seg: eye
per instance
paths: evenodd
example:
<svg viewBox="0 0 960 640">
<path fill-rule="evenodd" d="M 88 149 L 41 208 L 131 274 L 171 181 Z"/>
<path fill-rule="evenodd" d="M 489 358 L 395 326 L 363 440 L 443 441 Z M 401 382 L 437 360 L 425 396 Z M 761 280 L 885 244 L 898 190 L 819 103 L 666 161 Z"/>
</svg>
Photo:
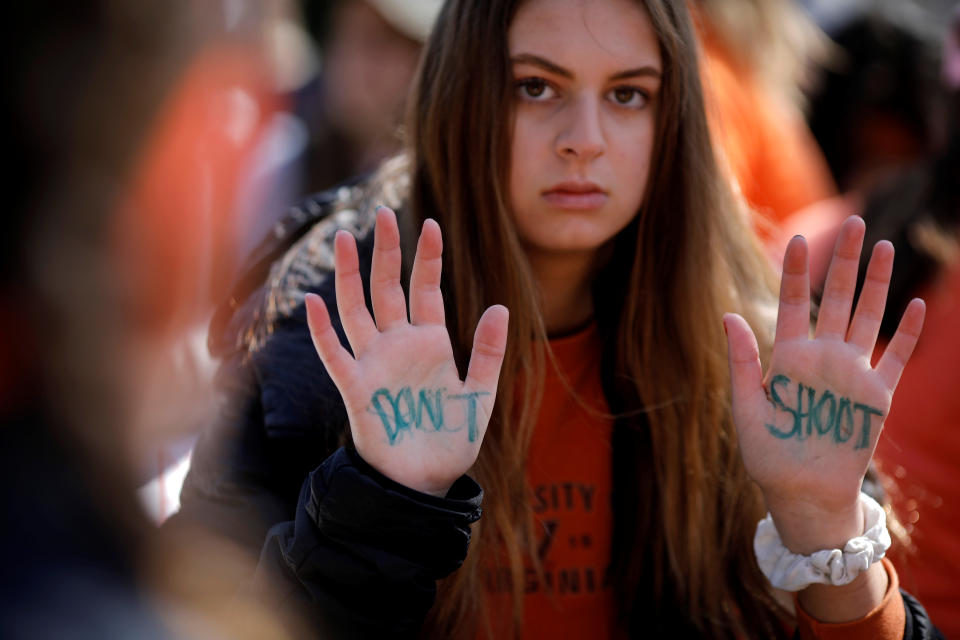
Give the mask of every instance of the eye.
<svg viewBox="0 0 960 640">
<path fill-rule="evenodd" d="M 638 109 L 642 109 L 647 104 L 649 97 L 646 91 L 637 87 L 625 86 L 612 89 L 608 94 L 608 97 L 619 106 Z"/>
<path fill-rule="evenodd" d="M 519 97 L 532 101 L 540 101 L 549 99 L 554 97 L 556 92 L 543 78 L 532 77 L 521 80 L 516 83 Z"/>
</svg>

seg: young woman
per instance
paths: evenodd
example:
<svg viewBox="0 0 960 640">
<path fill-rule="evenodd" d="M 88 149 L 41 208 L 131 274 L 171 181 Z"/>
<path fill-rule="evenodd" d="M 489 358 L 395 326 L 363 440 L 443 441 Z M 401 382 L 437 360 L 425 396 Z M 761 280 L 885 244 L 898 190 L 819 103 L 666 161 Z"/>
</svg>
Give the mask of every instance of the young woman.
<svg viewBox="0 0 960 640">
<path fill-rule="evenodd" d="M 215 346 L 247 376 L 237 413 L 200 442 L 182 499 L 185 519 L 212 519 L 252 546 L 274 522 L 267 539 L 258 580 L 281 579 L 326 632 L 467 637 L 518 631 L 525 637 L 640 636 L 764 637 L 835 631 L 832 622 L 873 637 L 901 637 L 906 621 L 921 634 L 929 623 L 911 599 L 905 609 L 891 565 L 881 561 L 885 529 L 858 494 L 898 378 L 922 325 L 923 303 L 913 302 L 886 354 L 874 369 L 869 362 L 892 264 L 890 244 L 874 247 L 869 286 L 849 321 L 864 224 L 854 217 L 843 228 L 815 335 L 811 340 L 805 241 L 796 237 L 787 248 L 778 314 L 765 261 L 715 163 L 703 110 L 694 38 L 684 2 L 616 0 L 453 1 L 444 7 L 424 55 L 411 111 L 408 153 L 366 183 L 305 201 L 254 261 L 271 272 L 254 296 L 238 288 Z M 800 592 L 796 600 L 770 586 L 754 550 L 757 523 L 769 509 L 773 523 L 757 541 L 760 563 L 776 584 Z M 855 537 L 861 546 L 859 570 L 840 550 Z M 832 548 L 837 556 L 825 575 L 810 568 Z M 211 444 L 227 440 L 226 457 Z"/>
</svg>

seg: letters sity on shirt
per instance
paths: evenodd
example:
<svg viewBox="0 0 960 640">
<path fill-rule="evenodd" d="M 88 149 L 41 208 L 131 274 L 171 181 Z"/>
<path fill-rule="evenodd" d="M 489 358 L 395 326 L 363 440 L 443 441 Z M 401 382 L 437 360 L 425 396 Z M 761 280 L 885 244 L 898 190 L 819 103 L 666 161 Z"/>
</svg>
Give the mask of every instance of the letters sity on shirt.
<svg viewBox="0 0 960 640">
<path fill-rule="evenodd" d="M 766 424 L 768 431 L 774 436 L 780 439 L 796 438 L 801 441 L 805 440 L 816 432 L 817 438 L 831 435 L 835 444 L 844 444 L 854 435 L 855 427 L 854 412 L 858 411 L 862 413 L 860 437 L 854 442 L 854 449 L 868 448 L 871 444 L 872 416 L 884 417 L 883 412 L 871 406 L 860 403 L 854 403 L 847 397 L 838 397 L 829 390 L 825 390 L 817 397 L 817 390 L 799 383 L 797 387 L 797 402 L 795 408 L 786 405 L 777 387 L 787 387 L 791 382 L 789 377 L 781 374 L 773 377 L 770 384 L 770 393 L 774 406 L 779 410 L 792 416 L 793 424 L 791 430 L 785 431 L 772 424 Z M 806 412 L 802 408 L 806 396 Z"/>
<path fill-rule="evenodd" d="M 426 432 L 437 432 L 441 431 L 456 432 L 466 427 L 470 443 L 477 439 L 477 398 L 491 394 L 487 392 L 472 392 L 448 395 L 445 388 L 431 389 L 420 389 L 416 397 L 410 387 L 403 387 L 394 394 L 385 388 L 378 389 L 371 395 L 371 405 L 380 418 L 391 446 L 400 441 L 405 433 L 412 435 L 414 429 Z M 449 400 L 457 400 L 465 402 L 466 424 L 452 427 L 447 424 L 445 414 Z"/>
</svg>

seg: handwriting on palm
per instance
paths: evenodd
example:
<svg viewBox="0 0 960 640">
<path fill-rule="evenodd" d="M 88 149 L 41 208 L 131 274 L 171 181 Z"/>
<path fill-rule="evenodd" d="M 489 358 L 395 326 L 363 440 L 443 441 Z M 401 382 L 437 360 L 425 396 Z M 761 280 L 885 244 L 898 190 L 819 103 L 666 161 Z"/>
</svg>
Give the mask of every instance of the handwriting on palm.
<svg viewBox="0 0 960 640">
<path fill-rule="evenodd" d="M 810 300 L 806 242 L 799 236 L 790 241 L 785 254 L 777 328 L 769 370 L 763 378 L 755 337 L 742 317 L 730 313 L 724 320 L 728 335 L 734 417 L 746 470 L 767 495 L 816 502 L 828 509 L 839 509 L 854 503 L 901 373 L 913 350 L 923 324 L 925 304 L 917 298 L 909 303 L 896 333 L 874 368 L 869 362 L 877 339 L 893 265 L 893 246 L 887 241 L 874 246 L 863 289 L 854 316 L 850 317 L 864 232 L 863 220 L 851 216 L 841 228 L 826 283 L 815 334 L 809 337 Z"/>
<path fill-rule="evenodd" d="M 441 495 L 475 462 L 493 405 L 506 344 L 508 311 L 499 305 L 488 308 L 478 323 L 466 379 L 460 380 L 446 326 L 441 288 L 442 239 L 438 223 L 428 219 L 423 226 L 411 274 L 408 322 L 406 298 L 400 284 L 401 256 L 399 233 L 394 213 L 383 206 L 377 212 L 371 273 L 371 293 L 375 322 L 365 305 L 355 239 L 343 230 L 335 237 L 335 283 L 338 310 L 353 356 L 340 344 L 322 299 L 310 294 L 306 301 L 309 327 L 316 350 L 344 400 L 356 449 L 367 462 L 388 477 L 418 491 Z"/>
</svg>

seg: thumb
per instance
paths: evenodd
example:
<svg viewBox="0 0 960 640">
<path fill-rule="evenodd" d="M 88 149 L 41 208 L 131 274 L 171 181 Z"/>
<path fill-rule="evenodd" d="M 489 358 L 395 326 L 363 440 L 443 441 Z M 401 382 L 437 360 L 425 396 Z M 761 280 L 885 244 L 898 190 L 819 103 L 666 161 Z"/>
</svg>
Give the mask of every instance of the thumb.
<svg viewBox="0 0 960 640">
<path fill-rule="evenodd" d="M 501 305 L 493 305 L 486 310 L 479 321 L 475 331 L 473 348 L 465 382 L 466 387 L 471 388 L 496 391 L 501 366 L 504 358 L 507 339 L 509 315 L 508 310 Z"/>
<path fill-rule="evenodd" d="M 752 330 L 744 318 L 734 313 L 728 313 L 723 316 L 723 322 L 728 344 L 728 355 L 733 399 L 735 403 L 745 402 L 758 391 L 762 391 L 762 368 L 759 357 L 759 350 L 756 338 Z"/>
<path fill-rule="evenodd" d="M 355 362 L 353 358 L 342 345 L 332 326 L 325 302 L 317 294 L 309 293 L 305 295 L 305 303 L 308 327 L 313 344 L 330 377 L 339 389 L 344 389 L 353 374 Z"/>
</svg>

